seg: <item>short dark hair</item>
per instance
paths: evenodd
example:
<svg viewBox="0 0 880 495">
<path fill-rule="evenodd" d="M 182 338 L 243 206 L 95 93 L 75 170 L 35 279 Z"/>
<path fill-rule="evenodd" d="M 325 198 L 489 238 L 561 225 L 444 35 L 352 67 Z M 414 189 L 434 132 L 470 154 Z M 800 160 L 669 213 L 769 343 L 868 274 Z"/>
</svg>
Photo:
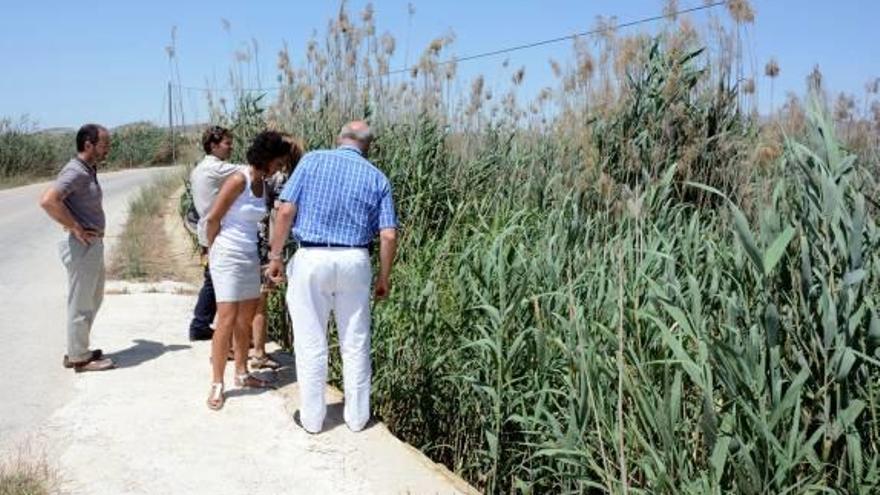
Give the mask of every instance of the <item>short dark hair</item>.
<svg viewBox="0 0 880 495">
<path fill-rule="evenodd" d="M 87 142 L 91 143 L 94 145 L 98 144 L 100 131 L 106 129 L 98 124 L 89 123 L 91 124 L 86 124 L 80 127 L 76 135 L 76 146 L 77 152 L 81 152 L 85 151 L 85 146 Z"/>
<path fill-rule="evenodd" d="M 275 131 L 263 131 L 256 136 L 246 153 L 246 157 L 249 164 L 260 171 L 265 171 L 268 167 L 269 162 L 279 157 L 285 157 L 289 155 L 291 150 L 291 145 L 283 139 L 283 135 Z"/>
<path fill-rule="evenodd" d="M 213 144 L 218 144 L 226 137 L 232 137 L 231 131 L 229 129 L 215 125 L 205 130 L 202 136 L 202 143 L 203 149 L 206 154 L 211 154 L 211 149 Z"/>
</svg>

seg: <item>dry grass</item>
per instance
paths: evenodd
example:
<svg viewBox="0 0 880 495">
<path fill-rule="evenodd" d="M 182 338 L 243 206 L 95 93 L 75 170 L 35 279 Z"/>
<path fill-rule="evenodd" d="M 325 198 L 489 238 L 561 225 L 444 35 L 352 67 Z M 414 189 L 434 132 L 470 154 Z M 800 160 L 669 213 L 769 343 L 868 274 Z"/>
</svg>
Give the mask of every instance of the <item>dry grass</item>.
<svg viewBox="0 0 880 495">
<path fill-rule="evenodd" d="M 176 281 L 189 283 L 198 286 L 202 283 L 203 271 L 202 261 L 199 255 L 199 249 L 191 234 L 185 227 L 178 212 L 180 201 L 185 192 L 185 188 L 181 187 L 170 196 L 163 213 L 164 232 L 170 241 L 166 246 L 166 257 L 175 267 L 175 273 L 172 279 Z"/>
<path fill-rule="evenodd" d="M 43 495 L 57 492 L 60 484 L 60 476 L 57 470 L 47 460 L 45 454 L 36 454 L 32 449 L 25 447 L 20 449 L 11 458 L 0 462 L 0 495 Z"/>
<path fill-rule="evenodd" d="M 189 253 L 177 254 L 179 243 L 173 242 L 165 224 L 170 220 L 179 221 L 175 208 L 183 178 L 177 173 L 170 173 L 162 176 L 152 183 L 144 187 L 134 201 L 130 203 L 129 217 L 124 231 L 114 251 L 108 272 L 108 278 L 139 281 L 157 281 L 167 279 L 180 279 L 181 265 L 187 262 L 179 258 L 190 258 Z M 191 269 L 182 272 L 190 273 Z"/>
</svg>

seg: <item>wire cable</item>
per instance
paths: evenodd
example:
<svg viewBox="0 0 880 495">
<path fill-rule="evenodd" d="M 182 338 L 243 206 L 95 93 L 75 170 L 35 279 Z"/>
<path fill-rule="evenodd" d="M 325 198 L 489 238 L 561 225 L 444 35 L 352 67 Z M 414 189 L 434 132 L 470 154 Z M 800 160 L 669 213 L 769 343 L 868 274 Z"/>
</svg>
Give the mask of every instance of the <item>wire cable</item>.
<svg viewBox="0 0 880 495">
<path fill-rule="evenodd" d="M 574 39 L 580 37 L 615 31 L 622 29 L 681 15 L 706 10 L 725 5 L 730 0 L 722 0 L 672 12 L 643 18 L 611 26 L 593 29 L 585 31 L 549 39 L 522 44 L 500 49 L 450 59 L 445 61 L 437 62 L 438 66 L 475 60 L 561 42 Z M 187 86 L 178 85 L 179 88 L 192 91 L 259 92 L 278 91 L 282 87 L 254 88 L 214 88 Z M 372 78 L 407 73 L 415 68 L 415 65 L 363 77 Z"/>
</svg>

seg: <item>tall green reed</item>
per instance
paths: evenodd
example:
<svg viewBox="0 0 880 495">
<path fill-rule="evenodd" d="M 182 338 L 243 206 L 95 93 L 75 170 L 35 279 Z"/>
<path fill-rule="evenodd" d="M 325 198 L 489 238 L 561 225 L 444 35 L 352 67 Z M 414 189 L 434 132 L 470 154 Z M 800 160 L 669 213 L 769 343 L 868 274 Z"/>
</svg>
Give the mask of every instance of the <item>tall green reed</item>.
<svg viewBox="0 0 880 495">
<path fill-rule="evenodd" d="M 447 89 L 450 75 L 439 62 L 449 39 L 434 40 L 406 82 L 363 76 L 386 65 L 394 44 L 376 36 L 371 16 L 357 26 L 342 9 L 323 42 L 309 44 L 306 67 L 297 71 L 282 51 L 282 97 L 265 112 L 267 125 L 302 133 L 310 147 L 331 145 L 335 131 L 349 118 L 369 118 L 379 136 L 371 157 L 392 179 L 402 227 L 393 298 L 373 307 L 374 412 L 396 433 L 488 493 L 729 493 L 824 491 L 870 492 L 877 483 L 873 401 L 880 330 L 876 330 L 876 233 L 860 170 L 877 166 L 869 154 L 865 163 L 849 158 L 820 111 L 792 128 L 785 145 L 743 109 L 746 100 L 731 81 L 731 62 L 699 50 L 699 38 L 682 30 L 660 34 L 660 39 L 604 40 L 598 61 L 576 46 L 577 67 L 560 71 L 560 88 L 548 91 L 533 113 L 517 106 L 515 90 L 499 99 L 475 82 L 467 102 L 456 102 Z M 331 360 L 332 379 L 340 382 L 340 363 Z M 284 320 L 281 304 L 272 311 L 276 322 Z"/>
</svg>

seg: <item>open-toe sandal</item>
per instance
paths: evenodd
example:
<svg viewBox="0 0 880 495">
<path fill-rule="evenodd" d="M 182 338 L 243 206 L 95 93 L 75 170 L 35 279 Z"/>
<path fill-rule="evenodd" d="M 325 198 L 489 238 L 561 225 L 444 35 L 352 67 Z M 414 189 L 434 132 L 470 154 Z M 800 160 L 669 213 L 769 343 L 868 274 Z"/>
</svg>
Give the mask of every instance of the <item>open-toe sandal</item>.
<svg viewBox="0 0 880 495">
<path fill-rule="evenodd" d="M 220 410 L 223 406 L 225 402 L 225 398 L 224 389 L 223 383 L 213 383 L 211 386 L 211 391 L 208 399 L 207 400 L 207 405 L 210 409 L 215 410 Z"/>
<path fill-rule="evenodd" d="M 249 365 L 252 370 L 262 370 L 267 369 L 272 370 L 276 370 L 280 367 L 279 363 L 264 354 L 263 356 L 257 356 L 250 358 Z"/>
<path fill-rule="evenodd" d="M 243 374 L 237 374 L 235 378 L 235 385 L 242 388 L 251 388 L 274 389 L 274 385 L 269 381 L 261 379 L 249 373 L 245 373 Z"/>
</svg>

